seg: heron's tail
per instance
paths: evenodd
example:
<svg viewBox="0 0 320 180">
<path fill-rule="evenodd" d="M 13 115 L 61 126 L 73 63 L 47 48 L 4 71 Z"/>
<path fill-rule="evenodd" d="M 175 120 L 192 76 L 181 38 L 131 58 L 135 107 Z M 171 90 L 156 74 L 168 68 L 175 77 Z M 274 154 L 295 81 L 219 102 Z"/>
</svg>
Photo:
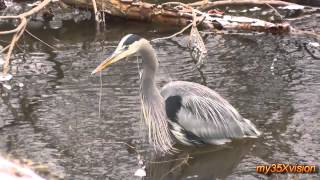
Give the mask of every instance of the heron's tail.
<svg viewBox="0 0 320 180">
<path fill-rule="evenodd" d="M 246 137 L 255 138 L 259 137 L 262 134 L 255 126 L 250 120 L 243 118 L 244 121 L 242 123 L 242 127 L 246 136 Z"/>
</svg>

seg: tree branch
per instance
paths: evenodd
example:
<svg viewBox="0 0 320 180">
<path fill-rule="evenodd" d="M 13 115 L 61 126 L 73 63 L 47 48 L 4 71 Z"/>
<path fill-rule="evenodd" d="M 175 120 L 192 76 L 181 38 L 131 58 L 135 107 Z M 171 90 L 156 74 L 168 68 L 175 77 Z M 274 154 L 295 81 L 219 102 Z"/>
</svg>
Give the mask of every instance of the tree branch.
<svg viewBox="0 0 320 180">
<path fill-rule="evenodd" d="M 0 19 L 20 19 L 20 23 L 15 29 L 11 30 L 4 31 L 0 31 L 0 35 L 11 34 L 15 33 L 14 34 L 10 44 L 2 51 L 8 50 L 5 58 L 5 62 L 3 66 L 3 76 L 6 76 L 9 70 L 10 59 L 14 48 L 16 44 L 24 32 L 25 29 L 27 24 L 27 17 L 32 15 L 32 14 L 36 13 L 42 9 L 49 4 L 52 0 L 45 0 L 43 1 L 35 7 L 28 11 L 18 15 L 14 16 L 0 16 Z"/>
</svg>

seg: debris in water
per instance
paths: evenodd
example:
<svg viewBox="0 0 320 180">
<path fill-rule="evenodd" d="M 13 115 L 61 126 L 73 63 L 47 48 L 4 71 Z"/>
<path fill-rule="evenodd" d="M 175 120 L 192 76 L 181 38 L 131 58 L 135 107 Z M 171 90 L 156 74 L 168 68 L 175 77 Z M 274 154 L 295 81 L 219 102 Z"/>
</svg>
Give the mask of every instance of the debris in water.
<svg viewBox="0 0 320 180">
<path fill-rule="evenodd" d="M 139 160 L 138 165 L 142 165 L 140 166 L 144 165 L 144 164 L 143 160 Z"/>
<path fill-rule="evenodd" d="M 0 66 L 4 64 L 5 62 L 2 56 L 1 55 L 0 53 Z"/>
<path fill-rule="evenodd" d="M 27 6 L 32 7 L 34 7 L 40 4 L 41 2 L 42 1 L 37 1 L 33 3 L 28 3 Z"/>
<path fill-rule="evenodd" d="M 141 177 L 145 177 L 146 175 L 146 170 L 145 172 L 146 165 L 145 167 L 144 162 L 142 157 L 139 153 L 137 157 L 138 161 L 138 165 L 140 168 L 136 170 L 135 174 L 133 175 L 136 176 Z"/>
<path fill-rule="evenodd" d="M 254 11 L 258 11 L 262 9 L 258 7 L 252 7 L 254 8 L 250 8 L 249 11 L 253 12 Z"/>
<path fill-rule="evenodd" d="M 268 14 L 270 12 L 266 11 L 262 11 L 261 14 L 262 15 L 264 16 Z"/>
<path fill-rule="evenodd" d="M 14 3 L 11 1 L 4 1 L 6 7 L 10 7 L 13 6 Z"/>
<path fill-rule="evenodd" d="M 143 166 L 143 167 L 138 169 L 135 173 L 134 176 L 143 177 L 147 176 L 146 175 L 145 166 Z"/>
<path fill-rule="evenodd" d="M 238 11 L 231 9 L 227 11 L 231 13 L 236 13 Z"/>
<path fill-rule="evenodd" d="M 2 86 L 9 90 L 11 90 L 12 89 L 11 85 L 7 84 L 2 84 Z"/>
<path fill-rule="evenodd" d="M 274 74 L 275 63 L 277 62 L 277 58 L 274 58 L 272 64 L 271 63 L 270 69 L 272 73 L 273 76 Z"/>
<path fill-rule="evenodd" d="M 207 55 L 207 50 L 204 43 L 202 38 L 196 26 L 196 25 L 195 21 L 194 21 L 191 29 L 189 43 L 188 41 L 188 46 L 191 50 L 191 55 L 193 59 L 197 61 L 197 65 L 202 65 Z"/>
<path fill-rule="evenodd" d="M 49 27 L 52 29 L 60 29 L 63 25 L 63 24 L 62 20 L 53 20 L 49 21 Z"/>
<path fill-rule="evenodd" d="M 187 176 L 186 179 L 196 179 L 200 176 L 196 175 L 192 175 L 194 176 Z"/>
<path fill-rule="evenodd" d="M 296 10 L 299 10 L 304 9 L 304 6 L 298 5 L 287 5 L 289 6 L 279 7 L 279 9 Z"/>
<path fill-rule="evenodd" d="M 139 153 L 137 157 L 138 161 L 138 165 L 141 167 L 145 165 L 144 164 L 143 158 Z"/>
<path fill-rule="evenodd" d="M 18 83 L 18 85 L 20 88 L 24 87 L 24 84 L 22 83 Z"/>
<path fill-rule="evenodd" d="M 314 47 L 320 47 L 320 44 L 316 42 L 309 42 L 308 45 Z"/>
<path fill-rule="evenodd" d="M 10 74 L 3 75 L 3 73 L 0 73 L 0 82 L 3 81 L 7 81 L 11 80 L 13 76 Z"/>
<path fill-rule="evenodd" d="M 315 59 L 320 59 L 320 44 L 317 42 L 307 42 L 309 43 L 304 43 L 304 46 L 307 52 Z"/>
</svg>

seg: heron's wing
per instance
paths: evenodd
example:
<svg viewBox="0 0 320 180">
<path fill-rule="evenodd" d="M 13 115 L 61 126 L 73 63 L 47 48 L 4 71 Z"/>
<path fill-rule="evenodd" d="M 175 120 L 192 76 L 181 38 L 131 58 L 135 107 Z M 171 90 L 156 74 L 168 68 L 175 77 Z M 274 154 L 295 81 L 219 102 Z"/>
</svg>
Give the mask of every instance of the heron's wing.
<svg viewBox="0 0 320 180">
<path fill-rule="evenodd" d="M 187 96 L 183 97 L 182 106 L 180 110 L 177 115 L 177 123 L 181 126 L 187 131 L 208 142 L 213 141 L 222 140 L 226 140 L 230 138 L 239 137 L 243 137 L 244 134 L 240 126 L 240 123 L 236 120 L 234 115 L 225 107 L 220 103 L 216 102 L 209 98 L 197 96 Z"/>
<path fill-rule="evenodd" d="M 170 119 L 172 129 L 175 136 L 179 136 L 186 141 L 191 138 L 196 142 L 201 143 L 202 140 L 205 143 L 221 144 L 232 138 L 240 138 L 248 136 L 255 137 L 259 135 L 259 133 L 251 122 L 245 119 L 224 99 L 214 91 L 204 86 L 198 84 L 186 82 L 179 82 L 166 86 L 161 93 L 166 97 L 166 106 L 168 118 Z M 169 107 L 169 105 L 174 105 L 174 107 Z M 177 108 L 175 112 L 172 108 Z M 181 97 L 179 98 L 171 98 L 173 97 Z M 180 100 L 180 104 L 176 102 Z M 173 116 L 173 112 L 177 113 Z M 172 101 L 174 102 L 169 102 L 168 100 Z"/>
</svg>

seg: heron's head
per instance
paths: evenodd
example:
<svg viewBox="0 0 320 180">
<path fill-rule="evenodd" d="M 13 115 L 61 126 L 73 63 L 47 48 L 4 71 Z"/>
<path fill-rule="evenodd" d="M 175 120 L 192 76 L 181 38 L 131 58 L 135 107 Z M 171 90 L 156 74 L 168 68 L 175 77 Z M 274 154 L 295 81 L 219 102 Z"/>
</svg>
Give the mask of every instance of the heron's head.
<svg viewBox="0 0 320 180">
<path fill-rule="evenodd" d="M 148 41 L 145 39 L 137 35 L 131 34 L 127 34 L 129 35 L 124 36 L 119 43 L 116 49 L 109 58 L 108 58 L 101 63 L 101 64 L 91 73 L 94 74 L 101 71 L 110 65 L 120 60 L 130 56 L 138 52 L 140 52 L 139 51 L 143 45 L 148 44 Z"/>
</svg>

